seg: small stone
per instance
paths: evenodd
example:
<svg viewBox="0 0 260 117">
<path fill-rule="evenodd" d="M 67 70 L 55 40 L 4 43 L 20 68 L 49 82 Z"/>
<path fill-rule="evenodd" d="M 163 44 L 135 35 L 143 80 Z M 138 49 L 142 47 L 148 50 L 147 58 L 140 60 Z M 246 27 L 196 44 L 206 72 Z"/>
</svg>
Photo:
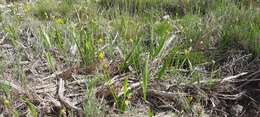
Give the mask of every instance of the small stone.
<svg viewBox="0 0 260 117">
<path fill-rule="evenodd" d="M 70 47 L 70 54 L 73 56 L 75 56 L 77 52 L 77 48 L 78 49 L 76 44 L 74 44 L 74 45 Z"/>
<path fill-rule="evenodd" d="M 170 19 L 170 15 L 166 15 L 161 18 L 164 20 Z"/>
<path fill-rule="evenodd" d="M 233 110 L 235 115 L 238 116 L 240 115 L 243 110 L 243 106 L 242 106 L 238 104 L 234 106 L 233 105 L 232 110 Z"/>
</svg>

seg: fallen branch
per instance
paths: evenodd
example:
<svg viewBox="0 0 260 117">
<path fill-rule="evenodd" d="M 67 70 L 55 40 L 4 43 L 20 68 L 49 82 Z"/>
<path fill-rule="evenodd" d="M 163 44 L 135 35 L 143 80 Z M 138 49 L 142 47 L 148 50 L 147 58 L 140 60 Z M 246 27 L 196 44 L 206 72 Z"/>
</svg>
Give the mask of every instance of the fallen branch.
<svg viewBox="0 0 260 117">
<path fill-rule="evenodd" d="M 40 79 L 44 81 L 45 80 L 52 78 L 60 77 L 64 79 L 68 79 L 71 78 L 73 73 L 76 72 L 78 72 L 76 71 L 80 68 L 76 65 L 74 66 L 73 66 L 61 71 L 57 71 L 50 75 L 46 77 Z"/>
<path fill-rule="evenodd" d="M 179 95 L 184 96 L 188 96 L 188 94 L 184 93 L 176 93 L 163 91 L 151 89 L 148 89 L 148 94 L 151 95 L 156 95 L 162 97 L 168 98 L 169 99 L 173 99 L 177 97 Z"/>
<path fill-rule="evenodd" d="M 9 44 L 2 44 L 4 45 L 0 45 L 0 48 L 6 49 L 10 49 L 14 47 L 13 46 Z"/>
<path fill-rule="evenodd" d="M 26 90 L 27 88 L 25 89 L 20 86 L 13 83 L 9 81 L 5 80 L 0 80 L 0 85 L 6 85 L 11 87 L 11 89 L 13 89 L 15 93 L 15 94 L 19 95 L 23 95 L 28 97 L 30 101 L 31 100 L 35 100 L 42 101 L 42 99 L 38 96 L 40 95 L 37 95 L 34 91 L 29 89 L 30 90 Z"/>
<path fill-rule="evenodd" d="M 250 82 L 251 84 L 251 81 L 260 77 L 260 69 L 257 71 L 252 73 L 247 76 L 246 77 L 247 81 L 246 82 L 242 84 L 238 87 L 236 88 L 241 88 L 249 84 Z"/>
<path fill-rule="evenodd" d="M 244 72 L 233 76 L 231 76 L 227 77 L 222 80 L 221 83 L 227 82 L 231 82 L 231 81 L 240 77 L 249 73 L 245 72 Z"/>
<path fill-rule="evenodd" d="M 55 107 L 61 108 L 61 104 L 60 101 L 59 101 L 51 96 L 52 95 L 46 94 L 45 94 L 49 99 L 50 102 L 54 104 Z"/>
<path fill-rule="evenodd" d="M 77 107 L 66 98 L 64 96 L 65 88 L 64 84 L 65 86 L 64 81 L 61 77 L 59 80 L 59 86 L 58 95 L 59 99 L 65 106 L 74 110 L 80 111 L 80 112 L 83 110 Z"/>
<path fill-rule="evenodd" d="M 237 94 L 233 95 L 217 94 L 218 98 L 226 99 L 231 100 L 236 100 L 240 98 L 247 93 L 245 92 L 247 91 L 244 91 Z"/>
</svg>

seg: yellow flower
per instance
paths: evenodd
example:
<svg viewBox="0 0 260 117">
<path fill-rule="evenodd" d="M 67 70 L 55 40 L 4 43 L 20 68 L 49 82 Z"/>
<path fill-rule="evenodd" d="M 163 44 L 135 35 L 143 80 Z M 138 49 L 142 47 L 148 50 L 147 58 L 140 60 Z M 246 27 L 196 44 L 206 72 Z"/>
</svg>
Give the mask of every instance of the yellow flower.
<svg viewBox="0 0 260 117">
<path fill-rule="evenodd" d="M 66 112 L 67 111 L 63 108 L 60 110 L 61 114 L 65 114 Z"/>
<path fill-rule="evenodd" d="M 133 43 L 133 39 L 131 37 L 129 40 L 130 43 Z"/>
<path fill-rule="evenodd" d="M 44 15 L 46 19 L 49 19 L 49 17 L 47 12 L 44 12 Z"/>
<path fill-rule="evenodd" d="M 27 15 L 31 10 L 31 7 L 29 5 L 25 5 L 24 7 L 24 11 Z"/>
<path fill-rule="evenodd" d="M 103 44 L 103 39 L 101 38 L 99 39 L 98 40 L 98 44 Z"/>
<path fill-rule="evenodd" d="M 5 99 L 4 101 L 4 105 L 9 108 L 11 104 L 9 100 Z"/>
<path fill-rule="evenodd" d="M 185 55 L 188 55 L 189 51 L 188 49 L 185 49 L 184 52 Z"/>
<path fill-rule="evenodd" d="M 98 55 L 99 62 L 100 61 L 104 61 L 105 57 L 105 53 L 104 52 L 100 52 Z"/>
<path fill-rule="evenodd" d="M 214 60 L 212 60 L 212 63 L 215 64 L 217 62 Z"/>
<path fill-rule="evenodd" d="M 60 24 L 60 25 L 64 24 L 64 20 L 60 18 L 58 19 L 56 19 L 55 22 L 56 24 Z"/>
<path fill-rule="evenodd" d="M 181 31 L 185 32 L 185 28 L 181 25 L 179 27 Z"/>
<path fill-rule="evenodd" d="M 188 96 L 187 99 L 190 104 L 193 100 L 193 97 L 192 96 Z"/>
<path fill-rule="evenodd" d="M 103 70 L 108 70 L 109 66 L 108 63 L 104 61 L 102 64 Z"/>
<path fill-rule="evenodd" d="M 130 100 L 126 100 L 125 103 L 126 105 L 130 105 L 131 103 L 131 101 Z"/>
</svg>

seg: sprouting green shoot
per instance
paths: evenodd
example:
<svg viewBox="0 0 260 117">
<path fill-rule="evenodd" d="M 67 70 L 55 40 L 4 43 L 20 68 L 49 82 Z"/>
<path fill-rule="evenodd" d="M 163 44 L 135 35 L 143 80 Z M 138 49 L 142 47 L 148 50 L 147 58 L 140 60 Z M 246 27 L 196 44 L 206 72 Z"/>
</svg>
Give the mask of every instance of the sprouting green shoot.
<svg viewBox="0 0 260 117">
<path fill-rule="evenodd" d="M 121 103 L 121 111 L 124 112 L 125 112 L 127 104 L 126 105 L 126 101 L 128 96 L 128 79 L 126 79 L 124 80 L 124 84 L 123 88 L 124 92 L 123 99 Z"/>
<path fill-rule="evenodd" d="M 8 111 L 12 111 L 11 112 L 10 114 L 15 117 L 19 117 L 19 115 L 18 111 L 14 108 L 12 106 L 12 102 L 10 100 L 6 99 L 4 99 L 0 98 L 1 100 L 2 102 L 3 100 L 3 105 Z"/>
<path fill-rule="evenodd" d="M 149 107 L 148 110 L 148 117 L 152 117 L 153 115 L 152 109 Z"/>
<path fill-rule="evenodd" d="M 23 99 L 23 100 L 27 106 L 29 110 L 31 116 L 34 117 L 38 117 L 38 111 L 37 107 L 28 100 L 27 99 Z"/>
<path fill-rule="evenodd" d="M 112 86 L 110 86 L 110 88 L 112 95 L 113 96 L 116 108 L 119 108 L 120 104 L 119 103 L 119 98 L 116 93 L 115 88 Z"/>
<path fill-rule="evenodd" d="M 147 98 L 147 93 L 148 87 L 149 73 L 149 56 L 148 54 L 145 64 L 144 72 L 143 81 L 143 85 L 142 83 L 143 87 L 142 86 L 143 89 L 143 97 L 146 102 Z"/>
<path fill-rule="evenodd" d="M 43 41 L 45 45 L 46 46 L 50 48 L 52 47 L 52 42 L 50 37 L 47 33 L 46 31 L 42 30 L 41 33 L 43 34 L 44 40 Z"/>
<path fill-rule="evenodd" d="M 49 51 L 45 53 L 45 57 L 46 56 L 49 69 L 54 70 L 53 58 L 52 57 L 51 53 Z"/>
<path fill-rule="evenodd" d="M 11 40 L 12 43 L 15 48 L 17 45 L 18 33 L 15 27 L 9 24 L 8 24 L 6 28 L 5 29 L 6 32 Z"/>
</svg>

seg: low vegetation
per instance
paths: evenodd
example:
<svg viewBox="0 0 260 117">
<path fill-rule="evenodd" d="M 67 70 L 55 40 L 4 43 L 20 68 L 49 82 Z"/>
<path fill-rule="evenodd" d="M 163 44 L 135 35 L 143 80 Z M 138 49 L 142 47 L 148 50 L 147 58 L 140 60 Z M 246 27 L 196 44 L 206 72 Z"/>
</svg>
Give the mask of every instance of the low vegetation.
<svg viewBox="0 0 260 117">
<path fill-rule="evenodd" d="M 30 116 L 34 117 L 41 116 L 85 116 L 89 117 L 98 116 L 208 116 L 259 116 L 258 108 L 260 103 L 259 97 L 260 57 L 260 0 L 254 0 L 129 0 L 33 0 L 29 2 L 24 0 L 19 1 L 13 0 L 0 0 L 0 116 Z"/>
</svg>

